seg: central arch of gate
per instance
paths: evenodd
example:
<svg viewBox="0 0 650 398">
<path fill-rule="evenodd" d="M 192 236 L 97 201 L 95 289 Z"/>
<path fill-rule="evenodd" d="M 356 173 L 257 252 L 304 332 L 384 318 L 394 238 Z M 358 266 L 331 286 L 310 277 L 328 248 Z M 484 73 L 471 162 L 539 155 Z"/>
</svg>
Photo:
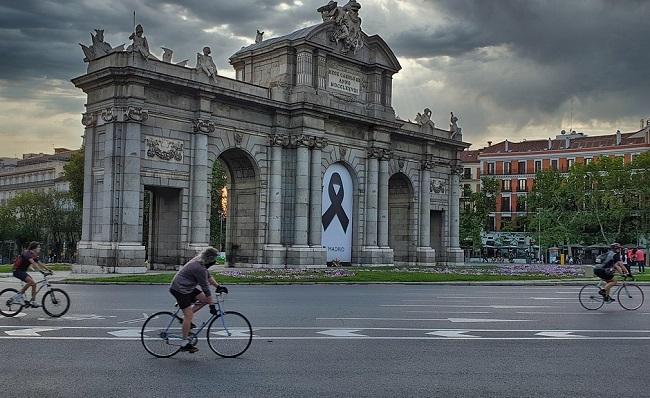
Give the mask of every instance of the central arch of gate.
<svg viewBox="0 0 650 398">
<path fill-rule="evenodd" d="M 396 117 L 392 104 L 393 77 L 402 67 L 383 38 L 362 32 L 356 6 L 338 7 L 339 18 L 322 9 L 323 22 L 280 37 L 260 40 L 230 56 L 236 80 L 217 74 L 210 53 L 198 54 L 196 67 L 172 62 L 170 52 L 162 61 L 137 48 L 143 43 L 102 53 L 86 48 L 87 72 L 72 82 L 89 96 L 83 117 L 85 158 L 83 229 L 79 252 L 82 271 L 137 272 L 144 270 L 145 259 L 154 268 L 174 268 L 211 244 L 224 249 L 229 266 L 320 267 L 330 264 L 380 265 L 453 263 L 463 261 L 458 239 L 458 204 L 460 193 L 458 151 L 467 147 L 453 114 L 449 130 L 436 127 L 429 109 L 417 114 L 413 123 Z M 226 198 L 218 246 L 211 237 L 210 212 L 215 206 L 212 171 L 215 164 L 223 165 Z"/>
</svg>

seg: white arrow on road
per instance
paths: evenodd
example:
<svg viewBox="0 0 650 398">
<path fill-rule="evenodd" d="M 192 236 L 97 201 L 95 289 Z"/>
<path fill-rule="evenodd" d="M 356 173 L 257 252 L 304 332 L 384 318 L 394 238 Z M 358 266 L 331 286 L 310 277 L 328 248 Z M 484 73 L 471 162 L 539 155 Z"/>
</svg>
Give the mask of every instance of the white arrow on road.
<svg viewBox="0 0 650 398">
<path fill-rule="evenodd" d="M 464 330 L 442 330 L 440 331 L 429 332 L 425 334 L 436 336 L 438 336 L 452 338 L 463 338 L 467 337 L 472 338 L 479 338 L 479 336 L 470 335 L 466 334 L 470 331 Z"/>
<path fill-rule="evenodd" d="M 330 329 L 332 330 L 327 330 L 318 332 L 316 333 L 335 337 L 367 337 L 367 336 L 360 334 L 355 333 L 360 331 L 360 329 Z"/>
<path fill-rule="evenodd" d="M 38 327 L 33 328 L 23 329 L 5 331 L 6 335 L 13 336 L 25 337 L 29 336 L 40 337 L 40 333 L 49 331 L 53 331 L 60 330 L 60 328 L 52 328 Z"/>
<path fill-rule="evenodd" d="M 572 334 L 575 332 L 567 331 L 549 331 L 547 332 L 542 332 L 536 333 L 536 335 L 541 336 L 547 337 L 562 338 L 582 338 L 586 336 Z"/>
<path fill-rule="evenodd" d="M 140 329 L 122 329 L 124 330 L 120 330 L 109 332 L 107 333 L 117 337 L 140 337 Z"/>
</svg>

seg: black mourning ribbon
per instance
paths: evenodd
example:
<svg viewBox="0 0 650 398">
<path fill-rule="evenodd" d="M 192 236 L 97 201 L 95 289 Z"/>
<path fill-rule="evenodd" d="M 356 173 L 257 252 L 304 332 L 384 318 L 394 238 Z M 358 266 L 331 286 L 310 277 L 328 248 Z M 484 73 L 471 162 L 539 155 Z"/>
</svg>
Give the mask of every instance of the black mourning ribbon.
<svg viewBox="0 0 650 398">
<path fill-rule="evenodd" d="M 335 216 L 339 219 L 340 223 L 343 228 L 344 232 L 346 232 L 349 224 L 349 219 L 344 210 L 342 204 L 344 197 L 344 191 L 342 181 L 340 175 L 337 173 L 333 173 L 330 179 L 328 189 L 328 193 L 331 204 L 322 217 L 322 223 L 326 231 Z M 334 187 L 337 183 L 340 187 L 339 192 L 336 194 Z"/>
</svg>

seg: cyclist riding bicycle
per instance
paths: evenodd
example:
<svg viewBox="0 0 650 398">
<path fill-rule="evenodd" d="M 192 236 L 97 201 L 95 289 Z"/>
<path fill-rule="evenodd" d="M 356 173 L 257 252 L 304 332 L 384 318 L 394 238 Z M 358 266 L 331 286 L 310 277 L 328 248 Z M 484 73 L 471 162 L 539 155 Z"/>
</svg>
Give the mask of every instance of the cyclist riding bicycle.
<svg viewBox="0 0 650 398">
<path fill-rule="evenodd" d="M 208 268 L 215 264 L 219 253 L 216 249 L 208 246 L 200 255 L 195 257 L 185 264 L 177 273 L 173 279 L 170 286 L 170 293 L 176 298 L 178 306 L 183 312 L 184 316 L 182 320 L 182 336 L 186 343 L 182 346 L 181 350 L 193 353 L 199 350 L 192 344 L 192 340 L 189 336 L 190 330 L 196 326 L 191 322 L 194 314 L 206 305 L 210 305 L 210 313 L 216 314 L 216 310 L 209 286 L 211 285 L 217 288 L 217 293 L 227 293 L 227 288 L 220 286 L 212 277 L 208 272 Z M 199 285 L 201 289 L 196 289 Z"/>
<path fill-rule="evenodd" d="M 39 262 L 39 256 L 41 249 L 39 242 L 31 242 L 26 250 L 21 253 L 16 259 L 13 266 L 13 276 L 25 283 L 25 285 L 21 290 L 15 300 L 16 304 L 21 304 L 35 308 L 39 307 L 40 305 L 36 303 L 36 291 L 37 285 L 33 278 L 26 272 L 30 267 L 43 273 L 52 274 L 52 271 L 47 267 Z M 24 294 L 31 286 L 32 300 L 30 301 L 24 300 Z"/>
<path fill-rule="evenodd" d="M 614 274 L 616 271 L 623 275 L 632 277 L 631 275 L 624 266 L 620 254 L 621 246 L 617 243 L 612 243 L 610 249 L 605 258 L 601 263 L 600 266 L 594 269 L 594 274 L 607 283 L 600 289 L 599 293 L 607 303 L 615 301 L 609 294 L 611 288 L 617 284 L 616 280 L 614 278 Z"/>
</svg>

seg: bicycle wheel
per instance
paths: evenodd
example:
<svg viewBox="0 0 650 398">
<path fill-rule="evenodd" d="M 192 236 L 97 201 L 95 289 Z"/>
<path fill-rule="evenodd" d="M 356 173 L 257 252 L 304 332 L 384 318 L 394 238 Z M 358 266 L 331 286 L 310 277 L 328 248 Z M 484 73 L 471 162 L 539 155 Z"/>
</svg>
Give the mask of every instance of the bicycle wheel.
<svg viewBox="0 0 650 398">
<path fill-rule="evenodd" d="M 624 309 L 629 310 L 635 310 L 641 307 L 644 301 L 644 294 L 642 290 L 638 285 L 632 284 L 624 284 L 618 289 L 617 298 L 619 303 Z"/>
<path fill-rule="evenodd" d="M 13 303 L 13 298 L 18 294 L 18 290 L 12 288 L 8 288 L 0 291 L 0 313 L 7 317 L 12 317 L 16 315 L 22 311 L 23 305 Z"/>
<path fill-rule="evenodd" d="M 150 316 L 143 325 L 141 331 L 141 342 L 146 351 L 152 355 L 159 358 L 168 358 L 178 353 L 181 347 L 182 339 L 182 329 L 179 321 L 171 312 L 159 312 Z"/>
<path fill-rule="evenodd" d="M 234 358 L 239 356 L 245 352 L 251 344 L 253 335 L 252 328 L 249 322 L 245 316 L 237 312 L 231 311 L 226 311 L 213 319 L 210 323 L 207 330 L 207 337 L 208 345 L 215 354 L 225 358 Z"/>
<path fill-rule="evenodd" d="M 42 301 L 42 306 L 43 310 L 48 316 L 53 317 L 59 317 L 65 314 L 68 310 L 70 306 L 70 300 L 68 294 L 64 291 L 57 288 L 53 288 L 44 294 Z"/>
<path fill-rule="evenodd" d="M 604 302 L 603 297 L 599 294 L 600 288 L 598 285 L 586 285 L 581 288 L 579 295 L 579 301 L 582 307 L 588 310 L 597 310 L 603 306 Z"/>
</svg>

